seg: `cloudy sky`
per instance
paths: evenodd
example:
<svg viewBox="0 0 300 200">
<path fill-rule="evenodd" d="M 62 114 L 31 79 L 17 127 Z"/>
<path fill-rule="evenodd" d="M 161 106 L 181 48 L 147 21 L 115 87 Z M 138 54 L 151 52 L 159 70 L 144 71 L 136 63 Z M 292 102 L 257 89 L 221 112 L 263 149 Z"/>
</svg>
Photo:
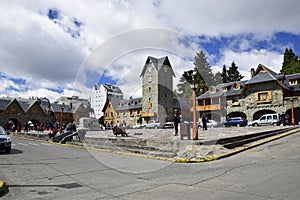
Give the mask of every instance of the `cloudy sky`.
<svg viewBox="0 0 300 200">
<path fill-rule="evenodd" d="M 83 98 L 88 98 L 93 84 L 110 83 L 118 85 L 127 97 L 132 96 L 137 97 L 141 96 L 141 80 L 140 75 L 147 56 L 162 57 L 168 55 L 176 75 L 175 86 L 183 71 L 191 68 L 195 54 L 201 50 L 205 52 L 209 62 L 215 71 L 220 70 L 224 64 L 229 66 L 233 60 L 238 66 L 245 78 L 249 78 L 249 70 L 261 63 L 277 72 L 281 69 L 283 54 L 286 47 L 293 49 L 296 55 L 300 56 L 300 28 L 299 24 L 300 14 L 299 10 L 300 1 L 296 0 L 275 1 L 271 0 L 254 0 L 250 1 L 242 0 L 212 0 L 208 1 L 200 0 L 149 0 L 145 1 L 135 0 L 84 0 L 50 0 L 46 1 L 24 0 L 2 0 L 0 4 L 0 85 L 0 96 L 23 97 L 27 98 L 31 96 L 46 97 L 52 101 L 62 96 L 78 95 Z"/>
</svg>

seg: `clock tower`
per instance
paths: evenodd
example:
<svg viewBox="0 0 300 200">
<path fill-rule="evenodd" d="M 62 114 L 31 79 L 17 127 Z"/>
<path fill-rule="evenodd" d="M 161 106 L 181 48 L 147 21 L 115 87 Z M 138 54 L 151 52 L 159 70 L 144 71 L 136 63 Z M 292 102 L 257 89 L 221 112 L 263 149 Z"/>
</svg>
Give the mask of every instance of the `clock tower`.
<svg viewBox="0 0 300 200">
<path fill-rule="evenodd" d="M 158 59 L 150 56 L 148 56 L 142 71 L 140 77 L 142 77 L 142 116 L 145 121 L 157 120 L 163 123 L 166 121 L 172 120 L 173 116 L 173 78 L 175 75 L 169 60 L 167 56 Z"/>
</svg>

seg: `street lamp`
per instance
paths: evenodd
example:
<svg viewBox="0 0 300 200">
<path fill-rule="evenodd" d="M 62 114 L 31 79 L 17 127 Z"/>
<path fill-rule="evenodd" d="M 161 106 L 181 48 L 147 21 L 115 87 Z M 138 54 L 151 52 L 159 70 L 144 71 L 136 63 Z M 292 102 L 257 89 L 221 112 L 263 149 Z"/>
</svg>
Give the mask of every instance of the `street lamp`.
<svg viewBox="0 0 300 200">
<path fill-rule="evenodd" d="M 294 103 L 293 99 L 290 100 L 291 104 L 291 116 L 292 120 L 291 118 L 291 124 L 294 125 L 295 125 L 294 112 Z"/>
<path fill-rule="evenodd" d="M 193 134 L 192 136 L 193 140 L 198 140 L 198 130 L 197 126 L 196 111 L 196 90 L 198 86 L 198 84 L 195 79 L 197 72 L 196 70 L 192 70 L 188 71 L 185 71 L 183 75 L 186 79 L 187 81 L 190 85 L 192 89 L 192 93 L 193 109 Z"/>
<path fill-rule="evenodd" d="M 17 128 L 17 132 L 20 132 L 20 113 L 18 113 L 18 119 Z"/>
<path fill-rule="evenodd" d="M 61 110 L 60 123 L 60 133 L 62 133 L 62 121 L 64 106 L 64 102 L 61 106 Z"/>
</svg>

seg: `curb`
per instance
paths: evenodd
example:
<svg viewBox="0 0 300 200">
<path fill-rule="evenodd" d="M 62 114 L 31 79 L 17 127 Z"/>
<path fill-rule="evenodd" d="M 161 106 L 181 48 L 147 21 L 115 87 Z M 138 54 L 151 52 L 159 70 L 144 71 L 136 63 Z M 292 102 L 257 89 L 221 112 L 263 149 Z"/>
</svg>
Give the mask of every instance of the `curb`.
<svg viewBox="0 0 300 200">
<path fill-rule="evenodd" d="M 255 147 L 265 144 L 269 142 L 274 141 L 281 138 L 285 137 L 289 135 L 296 134 L 294 133 L 300 132 L 299 128 L 298 130 L 296 130 L 285 133 L 262 140 L 264 141 L 259 141 L 255 143 L 253 143 L 248 146 L 239 148 L 230 152 L 217 156 L 211 157 L 207 157 L 202 159 L 198 159 L 192 158 L 193 159 L 185 158 L 178 158 L 174 160 L 174 162 L 185 163 L 195 163 L 206 162 L 210 161 L 219 160 L 228 157 L 232 156 L 239 153 Z"/>
<path fill-rule="evenodd" d="M 46 140 L 37 139 L 33 138 L 28 138 L 20 136 L 15 136 L 13 137 L 29 140 L 35 141 L 52 144 L 71 147 L 76 148 L 81 148 L 89 150 L 100 151 L 98 152 L 112 153 L 120 155 L 133 156 L 144 158 L 152 159 L 166 161 L 177 163 L 197 163 L 206 162 L 223 159 L 224 158 L 232 156 L 239 153 L 247 150 L 264 144 L 273 141 L 287 136 L 295 133 L 300 132 L 300 128 L 295 130 L 291 131 L 262 140 L 244 147 L 239 148 L 227 153 L 217 156 L 201 158 L 197 159 L 198 158 L 171 158 L 155 156 L 141 154 L 133 153 L 122 151 L 116 151 L 108 149 L 104 149 L 92 147 L 88 147 L 83 145 L 69 144 L 63 144 L 54 142 L 50 142 Z"/>
</svg>

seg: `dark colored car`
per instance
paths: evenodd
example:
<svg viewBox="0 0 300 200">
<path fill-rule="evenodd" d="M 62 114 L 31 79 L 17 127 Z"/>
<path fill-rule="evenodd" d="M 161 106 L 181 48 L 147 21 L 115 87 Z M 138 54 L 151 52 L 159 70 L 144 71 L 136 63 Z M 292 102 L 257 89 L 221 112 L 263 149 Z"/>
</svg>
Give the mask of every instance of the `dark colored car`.
<svg viewBox="0 0 300 200">
<path fill-rule="evenodd" d="M 10 153 L 11 151 L 11 139 L 7 134 L 5 130 L 1 125 L 0 127 L 0 150 L 4 150 L 6 153 Z"/>
<path fill-rule="evenodd" d="M 245 120 L 241 117 L 233 117 L 235 118 L 231 118 L 224 122 L 223 124 L 225 127 L 234 126 L 238 126 L 238 127 L 242 126 L 246 126 L 247 124 L 246 120 Z"/>
</svg>

